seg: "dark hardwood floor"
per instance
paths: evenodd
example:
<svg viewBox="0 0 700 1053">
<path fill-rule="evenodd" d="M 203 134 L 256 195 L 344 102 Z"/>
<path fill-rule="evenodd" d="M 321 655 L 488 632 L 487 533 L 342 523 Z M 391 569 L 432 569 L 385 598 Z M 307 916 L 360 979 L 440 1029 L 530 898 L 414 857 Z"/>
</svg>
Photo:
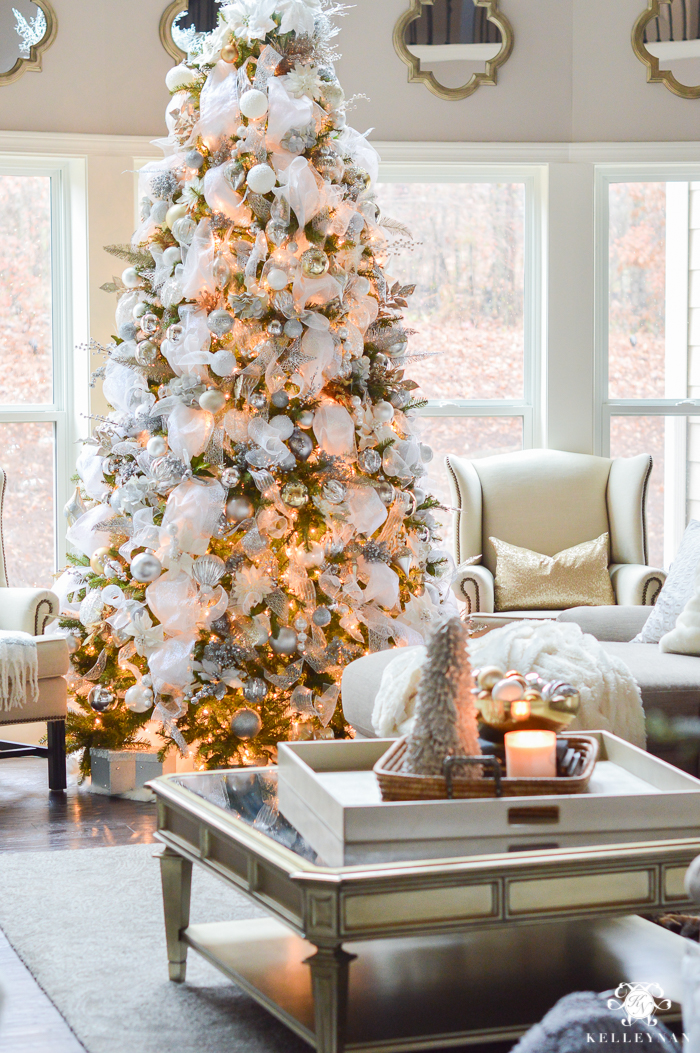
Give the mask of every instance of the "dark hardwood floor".
<svg viewBox="0 0 700 1053">
<path fill-rule="evenodd" d="M 49 794 L 46 762 L 36 758 L 0 760 L 0 851 L 23 852 L 100 847 L 153 842 L 156 823 L 155 805 L 92 794 L 86 787 L 71 786 L 65 794 Z M 0 986 L 5 999 L 0 1014 L 0 1053 L 85 1053 L 84 1048 L 0 932 Z M 464 1047 L 462 1053 L 508 1053 L 512 1043 Z M 460 1053 L 457 1048 L 449 1053 Z"/>
</svg>

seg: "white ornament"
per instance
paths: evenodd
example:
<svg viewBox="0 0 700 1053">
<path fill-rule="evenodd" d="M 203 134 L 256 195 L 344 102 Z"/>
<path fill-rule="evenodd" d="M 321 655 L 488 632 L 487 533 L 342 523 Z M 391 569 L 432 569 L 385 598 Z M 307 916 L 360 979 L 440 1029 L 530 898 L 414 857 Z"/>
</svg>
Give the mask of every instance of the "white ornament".
<svg viewBox="0 0 700 1053">
<path fill-rule="evenodd" d="M 280 291 L 286 287 L 289 282 L 289 277 L 285 271 L 280 268 L 272 268 L 267 275 L 267 281 L 270 287 L 276 291 Z"/>
<path fill-rule="evenodd" d="M 187 204 L 175 204 L 170 207 L 165 218 L 165 223 L 171 230 L 177 221 L 187 217 Z"/>
<path fill-rule="evenodd" d="M 182 260 L 182 254 L 180 248 L 174 246 L 170 246 L 164 250 L 162 257 L 163 264 L 171 269 Z"/>
<path fill-rule="evenodd" d="M 130 570 L 132 577 L 136 580 L 142 582 L 151 582 L 156 580 L 160 575 L 162 571 L 162 565 L 156 556 L 150 552 L 143 552 L 138 555 L 131 561 Z"/>
<path fill-rule="evenodd" d="M 266 194 L 272 190 L 276 183 L 276 175 L 273 169 L 267 164 L 257 164 L 248 171 L 247 181 L 248 186 L 253 193 Z"/>
<path fill-rule="evenodd" d="M 298 557 L 300 561 L 305 568 L 310 568 L 316 566 L 320 566 L 323 562 L 325 558 L 325 549 L 320 543 L 315 541 L 310 543 L 308 549 L 302 548 L 298 550 Z"/>
<path fill-rule="evenodd" d="M 155 458 L 160 457 L 165 455 L 168 449 L 168 445 L 166 439 L 161 436 L 153 436 L 147 441 L 146 449 L 149 455 Z"/>
<path fill-rule="evenodd" d="M 153 691 L 142 683 L 131 686 L 125 693 L 124 700 L 126 707 L 134 713 L 144 713 L 151 709 L 153 705 Z"/>
<path fill-rule="evenodd" d="M 240 112 L 249 119 L 256 120 L 261 118 L 267 113 L 268 107 L 268 101 L 265 93 L 254 88 L 251 88 L 243 93 L 240 98 L 239 103 Z"/>
<path fill-rule="evenodd" d="M 184 64 L 180 64 L 167 72 L 165 79 L 166 86 L 170 92 L 174 92 L 191 86 L 196 80 L 196 72 Z"/>
<path fill-rule="evenodd" d="M 387 401 L 380 401 L 373 407 L 373 416 L 376 421 L 383 423 L 388 423 L 394 418 L 394 407 Z"/>
<path fill-rule="evenodd" d="M 213 388 L 204 392 L 199 398 L 199 404 L 201 408 L 212 413 L 217 413 L 226 403 L 226 399 L 224 394 L 215 388 Z"/>
<path fill-rule="evenodd" d="M 279 434 L 280 439 L 285 440 L 291 437 L 295 428 L 294 422 L 286 415 L 281 414 L 274 417 L 269 421 L 270 427 L 274 428 Z"/>
<path fill-rule="evenodd" d="M 141 279 L 134 267 L 128 267 L 123 272 L 121 278 L 124 285 L 128 288 L 137 288 L 141 283 Z"/>
<path fill-rule="evenodd" d="M 236 365 L 236 357 L 234 353 L 226 349 L 221 349 L 214 354 L 211 361 L 211 368 L 214 373 L 221 377 L 230 376 L 233 372 Z"/>
</svg>

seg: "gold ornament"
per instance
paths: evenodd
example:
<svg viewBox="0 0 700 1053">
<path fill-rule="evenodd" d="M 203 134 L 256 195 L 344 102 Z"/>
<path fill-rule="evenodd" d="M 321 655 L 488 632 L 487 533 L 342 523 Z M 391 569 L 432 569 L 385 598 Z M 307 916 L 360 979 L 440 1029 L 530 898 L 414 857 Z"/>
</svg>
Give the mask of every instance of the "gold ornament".
<svg viewBox="0 0 700 1053">
<path fill-rule="evenodd" d="M 329 259 L 325 252 L 318 248 L 312 247 L 303 252 L 300 258 L 302 272 L 305 276 L 313 278 L 321 277 L 329 270 Z"/>
<path fill-rule="evenodd" d="M 110 558 L 110 549 L 106 547 L 100 547 L 95 550 L 90 560 L 90 566 L 93 572 L 99 576 L 104 576 L 105 572 L 104 562 Z"/>
<path fill-rule="evenodd" d="M 222 47 L 221 52 L 221 56 L 222 60 L 228 63 L 237 63 L 239 56 L 239 49 L 235 42 L 231 41 Z"/>
</svg>

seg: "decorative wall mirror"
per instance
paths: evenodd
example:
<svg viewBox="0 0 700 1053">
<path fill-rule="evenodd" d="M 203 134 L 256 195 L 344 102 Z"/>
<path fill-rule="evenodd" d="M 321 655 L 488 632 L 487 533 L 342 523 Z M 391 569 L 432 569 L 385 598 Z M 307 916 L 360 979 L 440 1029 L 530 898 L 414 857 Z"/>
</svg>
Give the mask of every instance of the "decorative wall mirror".
<svg viewBox="0 0 700 1053">
<path fill-rule="evenodd" d="M 481 84 L 493 85 L 497 84 L 497 70 L 510 56 L 513 45 L 513 32 L 508 20 L 498 9 L 498 0 L 411 0 L 410 7 L 397 22 L 394 31 L 394 45 L 398 54 L 408 67 L 408 82 L 421 82 L 438 97 L 450 100 L 462 99 L 473 93 Z"/>
<path fill-rule="evenodd" d="M 57 32 L 57 17 L 48 0 L 0 0 L 0 85 L 10 83 L 18 79 L 26 71 L 42 71 L 42 53 L 52 44 Z"/>
<path fill-rule="evenodd" d="M 636 55 L 647 67 L 647 82 L 662 82 L 671 91 L 683 98 L 693 99 L 700 98 L 700 0 L 648 0 L 648 7 L 639 15 L 632 32 L 632 46 Z"/>
<path fill-rule="evenodd" d="M 216 26 L 219 7 L 215 0 L 173 0 L 164 11 L 160 21 L 159 33 L 161 41 L 166 51 L 179 63 L 184 59 L 189 51 L 196 50 L 196 42 L 198 35 L 208 32 Z"/>
</svg>

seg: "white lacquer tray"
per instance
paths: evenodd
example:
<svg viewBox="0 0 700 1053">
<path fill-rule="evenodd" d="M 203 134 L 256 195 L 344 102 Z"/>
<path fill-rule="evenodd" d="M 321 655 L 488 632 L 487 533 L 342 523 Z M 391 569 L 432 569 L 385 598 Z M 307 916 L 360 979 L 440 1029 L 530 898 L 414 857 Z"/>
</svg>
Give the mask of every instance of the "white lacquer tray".
<svg viewBox="0 0 700 1053">
<path fill-rule="evenodd" d="M 383 802 L 373 767 L 394 740 L 358 740 L 279 743 L 279 809 L 330 866 L 397 860 L 440 858 L 540 848 L 557 848 L 690 837 L 700 832 L 700 780 L 606 732 L 586 732 L 599 738 L 599 759 L 586 793 L 540 797 L 430 801 Z"/>
</svg>

